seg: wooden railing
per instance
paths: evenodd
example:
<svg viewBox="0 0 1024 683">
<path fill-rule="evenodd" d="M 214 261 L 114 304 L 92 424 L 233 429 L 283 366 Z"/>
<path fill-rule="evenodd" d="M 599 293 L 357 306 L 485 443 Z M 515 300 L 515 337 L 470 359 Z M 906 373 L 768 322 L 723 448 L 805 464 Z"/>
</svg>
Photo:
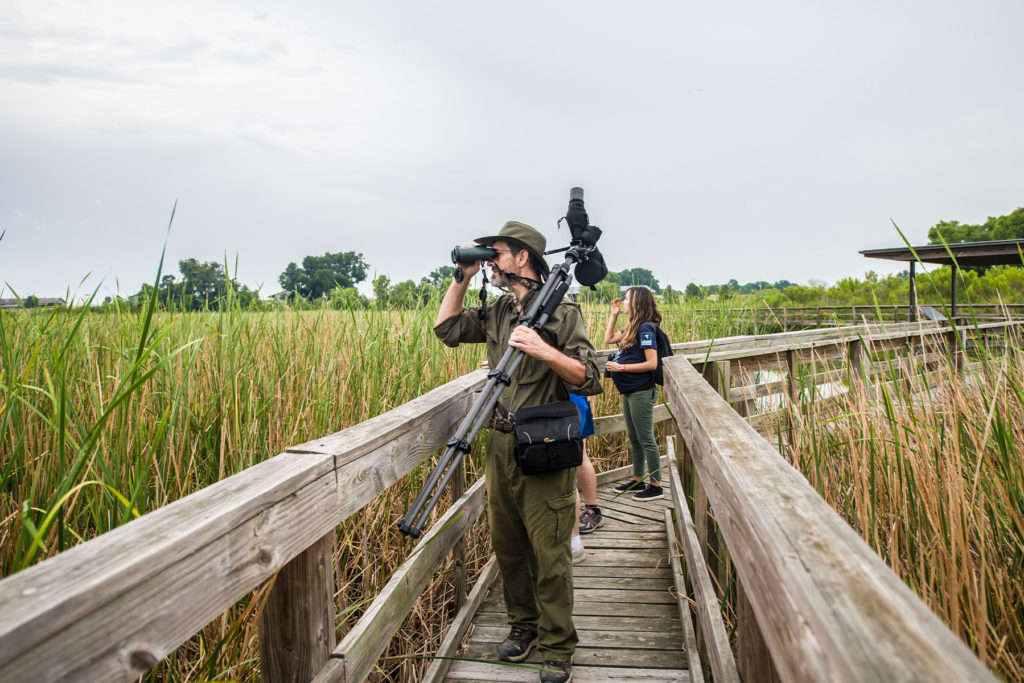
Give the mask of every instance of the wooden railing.
<svg viewBox="0 0 1024 683">
<path fill-rule="evenodd" d="M 996 680 L 975 655 L 946 627 L 831 508 L 767 440 L 755 431 L 756 415 L 749 416 L 752 398 L 777 395 L 795 412 L 802 400 L 816 396 L 816 384 L 845 379 L 854 390 L 871 382 L 873 354 L 889 356 L 878 363 L 887 369 L 894 365 L 909 376 L 945 362 L 944 377 L 956 377 L 952 368 L 962 368 L 966 337 L 981 345 L 985 337 L 1019 329 L 1020 323 L 993 323 L 955 332 L 932 322 L 739 337 L 675 345 L 676 357 L 666 359 L 666 399 L 685 443 L 677 476 L 671 478 L 677 510 L 676 520 L 696 617 L 699 647 L 716 681 L 820 680 L 825 681 Z M 735 650 L 731 645 L 720 611 L 723 587 L 735 585 Z M 752 370 L 776 372 L 780 379 L 751 383 Z M 821 374 L 814 369 L 832 362 L 838 365 Z M 926 351 L 942 342 L 947 353 Z"/>
<path fill-rule="evenodd" d="M 693 309 L 692 313 L 718 317 L 727 317 L 730 321 L 765 327 L 776 327 L 784 330 L 798 328 L 861 324 L 865 322 L 909 322 L 927 319 L 919 309 L 912 320 L 910 307 L 906 305 L 884 305 L 863 304 L 853 305 L 785 307 L 768 308 L 708 309 Z M 1024 304 L 958 304 L 956 315 L 959 324 L 965 324 L 1024 319 Z M 948 305 L 933 305 L 935 309 L 946 318 L 953 314 Z"/>
<path fill-rule="evenodd" d="M 473 395 L 486 379 L 482 369 L 447 384 L 389 412 L 327 437 L 289 448 L 286 452 L 1 581 L 0 586 L 0 681 L 87 680 L 117 681 L 137 678 L 224 611 L 273 577 L 273 585 L 259 620 L 261 672 L 264 680 L 364 681 L 444 559 L 455 551 L 456 603 L 464 606 L 441 644 L 438 655 L 454 655 L 474 610 L 498 572 L 493 559 L 483 570 L 469 595 L 459 543 L 485 506 L 483 477 L 463 492 L 462 470 L 453 479 L 456 500 L 428 530 L 340 643 L 335 644 L 334 571 L 332 564 L 337 526 L 407 474 L 445 443 L 469 409 Z M 610 434 L 626 429 L 621 414 L 595 419 L 596 434 Z M 437 659 L 428 669 L 424 681 L 440 681 L 447 669 L 447 660 Z M 671 419 L 663 404 L 655 409 L 655 422 Z"/>
<path fill-rule="evenodd" d="M 366 621 L 367 627 L 352 632 L 335 648 L 333 549 L 337 526 L 422 463 L 448 439 L 469 408 L 472 396 L 485 379 L 485 371 L 477 371 L 447 384 L 389 412 L 322 439 L 303 444 L 14 575 L 0 582 L 0 677 L 1 681 L 130 680 L 139 676 L 239 600 L 277 574 L 259 623 L 261 668 L 267 680 L 363 680 L 389 639 L 410 599 L 456 539 L 482 509 L 482 488 L 474 487 L 461 497 L 445 518 L 453 523 L 440 535 L 432 528 L 412 553 L 415 560 L 388 584 L 392 599 L 381 602 Z"/>
</svg>

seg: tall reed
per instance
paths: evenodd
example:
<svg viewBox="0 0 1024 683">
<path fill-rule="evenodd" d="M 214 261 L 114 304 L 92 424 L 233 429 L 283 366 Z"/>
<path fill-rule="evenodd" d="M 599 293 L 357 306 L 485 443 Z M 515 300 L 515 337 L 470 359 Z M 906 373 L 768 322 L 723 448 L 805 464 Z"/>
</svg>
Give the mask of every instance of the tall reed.
<svg viewBox="0 0 1024 683">
<path fill-rule="evenodd" d="M 890 352 L 874 355 L 874 375 L 865 390 L 852 390 L 834 400 L 821 400 L 807 390 L 789 443 L 785 423 L 777 422 L 775 432 L 786 456 L 909 586 L 993 669 L 1009 680 L 1024 681 L 1024 386 L 1024 352 L 1017 337 L 1007 347 L 994 352 L 971 345 L 968 360 L 975 359 L 958 373 L 943 345 L 929 345 L 912 355 L 913 365 Z M 848 383 L 845 374 L 837 371 L 833 383 Z M 823 368 L 804 368 L 805 378 Z"/>
</svg>

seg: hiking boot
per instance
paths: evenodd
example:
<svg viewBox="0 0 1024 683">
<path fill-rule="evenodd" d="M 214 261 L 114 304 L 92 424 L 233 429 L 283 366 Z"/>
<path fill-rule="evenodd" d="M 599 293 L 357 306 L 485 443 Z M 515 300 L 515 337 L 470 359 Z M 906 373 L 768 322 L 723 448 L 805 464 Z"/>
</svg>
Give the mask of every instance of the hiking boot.
<svg viewBox="0 0 1024 683">
<path fill-rule="evenodd" d="M 597 507 L 588 505 L 580 515 L 579 522 L 579 534 L 585 534 L 590 533 L 602 526 L 604 521 L 603 516 Z"/>
<path fill-rule="evenodd" d="M 585 548 L 581 546 L 578 550 L 574 549 L 572 552 L 572 564 L 575 565 L 579 564 L 585 559 L 586 555 Z"/>
<path fill-rule="evenodd" d="M 664 497 L 663 488 L 659 486 L 649 485 L 648 484 L 644 490 L 639 492 L 632 496 L 633 500 L 644 501 L 659 499 Z"/>
<path fill-rule="evenodd" d="M 527 658 L 530 652 L 538 642 L 538 638 L 536 632 L 523 629 L 513 625 L 508 635 L 504 641 L 499 645 L 498 654 L 500 660 L 508 662 L 520 662 Z"/>
<path fill-rule="evenodd" d="M 568 683 L 572 681 L 572 668 L 571 661 L 560 661 L 544 660 L 540 676 L 541 683 Z"/>
<path fill-rule="evenodd" d="M 612 490 L 617 493 L 624 493 L 628 491 L 636 491 L 644 488 L 646 483 L 642 480 L 639 481 L 631 479 L 627 479 L 614 487 Z"/>
</svg>

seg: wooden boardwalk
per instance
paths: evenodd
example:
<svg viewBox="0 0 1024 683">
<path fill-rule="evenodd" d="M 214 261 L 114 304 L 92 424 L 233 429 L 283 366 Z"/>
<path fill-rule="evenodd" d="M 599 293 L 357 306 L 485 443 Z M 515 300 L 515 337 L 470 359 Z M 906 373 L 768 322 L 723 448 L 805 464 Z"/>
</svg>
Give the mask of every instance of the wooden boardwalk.
<svg viewBox="0 0 1024 683">
<path fill-rule="evenodd" d="M 602 527 L 583 537 L 587 555 L 574 569 L 574 619 L 580 639 L 574 659 L 573 680 L 582 683 L 604 681 L 689 681 L 683 631 L 669 554 L 664 511 L 673 505 L 668 485 L 665 499 L 641 503 L 626 495 L 616 495 L 611 489 L 617 479 L 599 483 L 598 502 L 606 521 Z M 496 660 L 496 648 L 508 632 L 500 579 L 496 580 L 477 612 L 466 643 L 457 657 L 469 660 Z M 527 661 L 530 668 L 482 661 L 454 661 L 446 677 L 450 681 L 536 681 L 541 658 L 535 650 Z"/>
<path fill-rule="evenodd" d="M 655 422 L 667 421 L 664 468 L 667 499 L 641 504 L 609 490 L 629 469 L 597 476 L 606 526 L 584 537 L 588 556 L 575 569 L 575 616 L 580 637 L 573 680 L 717 682 L 827 681 L 831 683 L 997 680 L 972 651 L 936 616 L 755 428 L 767 420 L 783 425 L 840 396 L 821 397 L 815 387 L 837 381 L 871 401 L 893 382 L 952 381 L 984 369 L 966 355 L 965 337 L 978 349 L 1019 345 L 1024 322 L 983 323 L 956 330 L 935 321 L 822 329 L 681 343 L 665 362 L 665 405 L 655 407 Z M 423 536 L 341 641 L 336 642 L 337 527 L 428 462 L 463 421 L 487 373 L 478 369 L 367 421 L 300 445 L 0 581 L 0 681 L 137 680 L 232 606 L 272 584 L 259 620 L 259 671 L 266 681 L 361 682 L 371 674 L 396 633 L 450 556 L 459 609 L 420 681 L 536 681 L 539 656 L 519 667 L 495 663 L 497 645 L 507 630 L 493 561 L 486 565 L 469 593 L 466 589 L 464 536 L 485 508 L 485 480 L 455 487 L 455 500 Z M 596 418 L 597 436 L 624 431 L 623 415 Z M 758 400 L 772 397 L 781 409 L 761 415 Z M 734 618 L 727 630 L 721 609 L 725 599 Z"/>
</svg>

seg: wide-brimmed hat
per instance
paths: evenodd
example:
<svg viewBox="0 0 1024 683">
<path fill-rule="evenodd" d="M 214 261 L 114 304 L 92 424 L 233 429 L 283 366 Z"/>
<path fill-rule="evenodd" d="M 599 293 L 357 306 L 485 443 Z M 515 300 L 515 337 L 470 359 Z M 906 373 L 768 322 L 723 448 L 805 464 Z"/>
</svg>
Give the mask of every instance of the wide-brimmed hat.
<svg viewBox="0 0 1024 683">
<path fill-rule="evenodd" d="M 541 265 L 542 272 L 538 274 L 543 278 L 547 278 L 550 273 L 550 268 L 544 258 L 544 252 L 546 248 L 546 239 L 542 233 L 528 225 L 514 221 L 507 221 L 496 235 L 483 237 L 474 240 L 479 244 L 490 247 L 494 242 L 501 241 L 526 249 L 529 253 L 537 257 Z"/>
</svg>

